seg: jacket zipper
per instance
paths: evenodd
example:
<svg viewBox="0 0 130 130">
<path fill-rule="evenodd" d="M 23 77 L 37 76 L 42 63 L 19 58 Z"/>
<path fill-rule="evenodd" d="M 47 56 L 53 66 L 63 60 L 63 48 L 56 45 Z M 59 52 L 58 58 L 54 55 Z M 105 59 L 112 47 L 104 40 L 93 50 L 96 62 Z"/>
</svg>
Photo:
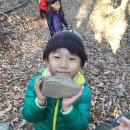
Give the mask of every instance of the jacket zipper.
<svg viewBox="0 0 130 130">
<path fill-rule="evenodd" d="M 54 113 L 53 122 L 53 130 L 56 130 L 56 123 L 58 111 L 59 101 L 59 99 L 57 99 L 56 102 Z"/>
</svg>

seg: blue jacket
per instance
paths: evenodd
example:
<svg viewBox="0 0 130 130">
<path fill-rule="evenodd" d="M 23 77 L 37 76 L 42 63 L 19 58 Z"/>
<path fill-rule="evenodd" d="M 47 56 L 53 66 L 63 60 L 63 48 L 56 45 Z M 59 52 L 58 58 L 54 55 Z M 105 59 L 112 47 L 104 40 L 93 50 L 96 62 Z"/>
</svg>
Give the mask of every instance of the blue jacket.
<svg viewBox="0 0 130 130">
<path fill-rule="evenodd" d="M 53 11 L 55 12 L 50 13 L 47 19 L 48 24 L 49 28 L 49 31 L 54 34 L 55 33 L 57 33 L 63 30 L 62 22 L 65 26 L 66 27 L 68 27 L 67 21 L 65 20 L 64 15 L 62 11 L 56 12 L 58 11 Z"/>
</svg>

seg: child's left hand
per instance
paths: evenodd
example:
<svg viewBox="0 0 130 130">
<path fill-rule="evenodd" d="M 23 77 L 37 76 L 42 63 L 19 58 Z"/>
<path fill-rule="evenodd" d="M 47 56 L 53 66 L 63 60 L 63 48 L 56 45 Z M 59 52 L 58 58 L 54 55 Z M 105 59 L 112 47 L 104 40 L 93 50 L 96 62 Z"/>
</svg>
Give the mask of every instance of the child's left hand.
<svg viewBox="0 0 130 130">
<path fill-rule="evenodd" d="M 69 110 L 70 109 L 72 104 L 78 100 L 78 99 L 82 94 L 84 90 L 84 86 L 82 86 L 80 90 L 77 94 L 70 98 L 63 98 L 62 105 L 62 109 L 64 112 Z"/>
<path fill-rule="evenodd" d="M 70 29 L 68 25 L 66 28 L 66 30 L 68 30 L 69 32 Z"/>
</svg>

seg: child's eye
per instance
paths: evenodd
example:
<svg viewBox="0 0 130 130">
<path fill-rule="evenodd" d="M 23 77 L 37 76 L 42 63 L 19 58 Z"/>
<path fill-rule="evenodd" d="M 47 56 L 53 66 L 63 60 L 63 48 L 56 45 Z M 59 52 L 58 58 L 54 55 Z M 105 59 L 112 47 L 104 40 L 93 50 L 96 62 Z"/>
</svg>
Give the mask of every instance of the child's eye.
<svg viewBox="0 0 130 130">
<path fill-rule="evenodd" d="M 74 58 L 68 58 L 71 60 L 77 60 Z"/>
<path fill-rule="evenodd" d="M 54 56 L 55 59 L 59 59 L 61 57 L 59 56 Z"/>
</svg>

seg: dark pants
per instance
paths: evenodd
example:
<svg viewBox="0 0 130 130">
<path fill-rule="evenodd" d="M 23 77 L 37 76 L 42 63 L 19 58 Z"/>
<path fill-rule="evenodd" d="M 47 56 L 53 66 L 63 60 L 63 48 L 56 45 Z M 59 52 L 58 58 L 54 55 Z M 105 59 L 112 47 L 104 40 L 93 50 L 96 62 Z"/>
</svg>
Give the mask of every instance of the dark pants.
<svg viewBox="0 0 130 130">
<path fill-rule="evenodd" d="M 114 120 L 106 121 L 105 121 L 98 126 L 95 130 L 110 130 L 115 127 L 119 125 L 117 122 L 117 119 L 112 119 Z M 126 115 L 124 116 L 130 120 L 130 112 Z"/>
<path fill-rule="evenodd" d="M 40 11 L 40 17 L 42 18 L 46 17 L 46 13 L 48 13 L 44 10 L 40 9 L 39 13 Z"/>
</svg>

